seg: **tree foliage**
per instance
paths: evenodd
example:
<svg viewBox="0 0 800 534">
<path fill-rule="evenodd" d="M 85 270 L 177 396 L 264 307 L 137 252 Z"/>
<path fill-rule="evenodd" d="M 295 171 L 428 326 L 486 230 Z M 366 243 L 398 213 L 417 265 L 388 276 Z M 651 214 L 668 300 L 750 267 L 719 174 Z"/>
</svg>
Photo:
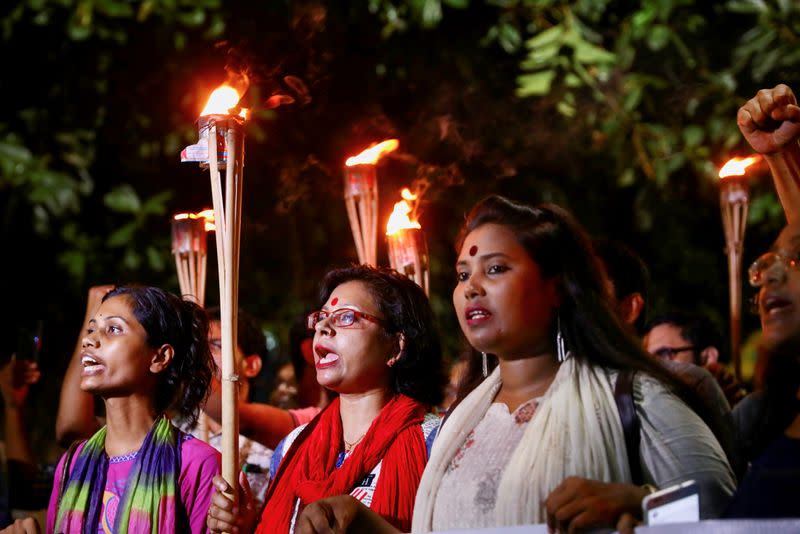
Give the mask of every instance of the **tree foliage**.
<svg viewBox="0 0 800 534">
<path fill-rule="evenodd" d="M 735 126 L 735 110 L 759 88 L 784 82 L 798 89 L 800 6 L 788 0 L 691 1 L 687 0 L 372 0 L 362 5 L 325 1 L 271 2 L 200 0 L 19 0 L 0 7 L 0 31 L 7 61 L 0 92 L 7 105 L 0 117 L 0 200 L 3 206 L 2 245 L 12 258 L 3 287 L 14 305 L 6 311 L 12 325 L 46 316 L 69 339 L 88 283 L 138 280 L 178 290 L 168 244 L 170 214 L 210 206 L 207 178 L 197 167 L 178 164 L 179 149 L 197 140 L 194 119 L 211 89 L 225 79 L 225 69 L 248 73 L 252 85 L 245 98 L 255 114 L 248 124 L 242 267 L 242 305 L 280 328 L 313 303 L 316 284 L 326 269 L 356 259 L 341 196 L 342 160 L 373 142 L 388 137 L 401 138 L 401 152 L 381 165 L 381 213 L 387 215 L 401 186 L 415 184 L 427 187 L 422 216 L 432 254 L 432 299 L 453 355 L 459 347 L 451 305 L 453 238 L 465 210 L 485 193 L 500 192 L 531 202 L 550 201 L 566 205 L 597 235 L 611 235 L 631 244 L 649 262 L 654 280 L 652 307 L 689 306 L 707 311 L 723 324 L 727 290 L 715 173 L 730 155 L 748 151 Z M 753 184 L 747 260 L 764 248 L 781 224 L 781 212 L 764 173 Z M 274 95 L 287 95 L 295 103 L 272 110 L 266 103 Z M 309 95 L 299 94 L 289 77 L 301 80 Z"/>
</svg>

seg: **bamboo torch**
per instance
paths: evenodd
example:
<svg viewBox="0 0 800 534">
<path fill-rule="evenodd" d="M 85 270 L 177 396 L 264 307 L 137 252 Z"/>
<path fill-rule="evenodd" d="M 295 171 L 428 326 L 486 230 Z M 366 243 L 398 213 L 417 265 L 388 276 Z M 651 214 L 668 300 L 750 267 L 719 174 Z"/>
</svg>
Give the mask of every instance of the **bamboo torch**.
<svg viewBox="0 0 800 534">
<path fill-rule="evenodd" d="M 390 139 L 374 145 L 355 156 L 347 159 L 345 166 L 345 178 L 344 197 L 359 260 L 361 264 L 377 265 L 377 227 L 378 205 L 378 189 L 376 167 L 378 160 L 385 154 L 395 150 L 399 144 L 396 139 Z"/>
<path fill-rule="evenodd" d="M 396 203 L 387 223 L 386 232 L 390 264 L 392 268 L 414 280 L 425 291 L 426 295 L 429 294 L 429 258 L 425 238 L 420 225 L 415 216 L 417 196 L 411 193 L 410 189 L 404 188 L 401 195 L 404 199 Z"/>
<path fill-rule="evenodd" d="M 182 213 L 174 215 L 171 226 L 172 250 L 175 261 L 181 295 L 193 299 L 199 306 L 204 307 L 205 297 L 207 257 L 207 232 L 213 229 L 213 211 L 209 209 L 196 214 L 192 213 Z M 208 442 L 209 434 L 207 414 L 201 412 L 198 422 L 198 434 L 201 441 Z"/>
<path fill-rule="evenodd" d="M 220 296 L 222 352 L 222 475 L 233 490 L 230 496 L 234 502 L 238 501 L 238 472 L 240 468 L 238 438 L 238 377 L 236 373 L 239 366 L 236 360 L 239 258 L 244 154 L 244 125 L 246 110 L 236 113 L 239 97 L 238 91 L 229 86 L 222 86 L 213 92 L 198 121 L 200 142 L 185 148 L 181 154 L 182 161 L 195 161 L 209 170 L 215 223 Z M 221 176 L 222 169 L 225 175 L 224 198 Z"/>
<path fill-rule="evenodd" d="M 726 244 L 725 250 L 728 260 L 731 352 L 736 379 L 741 381 L 741 329 L 742 269 L 743 248 L 749 202 L 749 190 L 746 179 L 746 168 L 758 161 L 760 157 L 745 158 L 732 158 L 719 170 L 720 184 L 720 201 L 722 220 Z"/>
</svg>

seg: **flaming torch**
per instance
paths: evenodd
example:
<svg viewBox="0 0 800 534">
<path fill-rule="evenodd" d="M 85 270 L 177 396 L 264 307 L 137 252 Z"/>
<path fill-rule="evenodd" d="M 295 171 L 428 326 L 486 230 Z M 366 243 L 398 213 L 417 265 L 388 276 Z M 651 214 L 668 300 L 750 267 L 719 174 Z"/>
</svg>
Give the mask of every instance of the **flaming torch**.
<svg viewBox="0 0 800 534">
<path fill-rule="evenodd" d="M 173 218 L 171 227 L 172 243 L 172 252 L 175 259 L 180 289 L 182 295 L 190 297 L 200 306 L 204 306 L 206 281 L 207 249 L 206 235 L 208 230 L 213 230 L 213 210 L 209 209 L 198 213 L 178 213 Z"/>
<path fill-rule="evenodd" d="M 396 139 L 390 139 L 374 145 L 359 154 L 346 160 L 344 197 L 359 260 L 361 264 L 377 265 L 377 234 L 378 192 L 376 166 L 378 161 L 384 154 L 394 151 L 400 145 Z"/>
<path fill-rule="evenodd" d="M 181 161 L 195 161 L 209 170 L 215 223 L 220 295 L 222 354 L 222 475 L 233 490 L 230 496 L 236 503 L 238 499 L 237 485 L 239 468 L 238 423 L 238 400 L 236 348 L 237 343 L 238 282 L 244 151 L 244 122 L 247 110 L 238 108 L 239 93 L 231 87 L 224 85 L 213 92 L 198 121 L 200 142 L 185 148 L 181 155 Z M 220 169 L 225 171 L 224 199 L 220 174 Z"/>
<path fill-rule="evenodd" d="M 207 257 L 207 232 L 214 230 L 214 217 L 213 210 L 209 209 L 196 213 L 182 213 L 174 215 L 171 226 L 172 250 L 175 261 L 181 294 L 194 300 L 199 306 L 204 307 L 205 298 Z M 201 440 L 208 442 L 209 435 L 207 415 L 202 411 L 198 421 L 198 433 Z"/>
<path fill-rule="evenodd" d="M 732 158 L 719 170 L 720 184 L 720 204 L 725 237 L 729 271 L 729 290 L 731 351 L 736 379 L 741 381 L 741 299 L 742 291 L 741 282 L 743 247 L 749 202 L 749 192 L 746 180 L 746 169 L 761 158 L 755 156 L 746 158 Z"/>
<path fill-rule="evenodd" d="M 406 188 L 401 191 L 402 201 L 395 203 L 393 211 L 388 220 L 386 234 L 388 243 L 389 257 L 391 267 L 415 281 L 428 295 L 429 287 L 429 258 L 425 238 L 418 221 L 411 218 L 415 213 L 417 197 Z"/>
</svg>

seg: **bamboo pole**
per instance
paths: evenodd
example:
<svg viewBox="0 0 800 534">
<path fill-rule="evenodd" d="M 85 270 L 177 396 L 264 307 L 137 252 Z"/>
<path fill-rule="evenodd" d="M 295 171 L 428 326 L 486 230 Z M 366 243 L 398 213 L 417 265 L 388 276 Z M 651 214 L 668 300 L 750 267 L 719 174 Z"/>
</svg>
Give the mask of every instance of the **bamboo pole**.
<svg viewBox="0 0 800 534">
<path fill-rule="evenodd" d="M 749 202 L 749 191 L 743 178 L 727 178 L 722 180 L 720 194 L 722 219 L 726 242 L 726 253 L 728 261 L 729 281 L 729 308 L 731 353 L 735 375 L 738 381 L 742 379 L 741 368 L 741 324 L 742 268 L 743 248 Z"/>
<path fill-rule="evenodd" d="M 356 200 L 352 197 L 347 196 L 345 200 L 347 211 L 352 233 L 353 235 L 357 253 L 360 263 L 364 263 L 365 259 L 363 239 L 357 213 Z"/>
<path fill-rule="evenodd" d="M 204 271 L 207 259 L 206 250 L 206 239 L 205 220 L 187 213 L 185 218 L 172 220 L 172 245 L 181 296 L 192 300 L 202 307 L 204 306 L 205 281 Z M 200 411 L 196 433 L 199 439 L 208 442 L 208 422 L 206 414 Z"/>
<path fill-rule="evenodd" d="M 229 497 L 238 504 L 238 473 L 240 469 L 238 438 L 238 383 L 236 355 L 238 302 L 238 282 L 242 187 L 242 164 L 239 160 L 243 154 L 243 139 L 239 122 L 234 117 L 228 117 L 226 121 L 225 141 L 227 156 L 225 168 L 225 189 L 224 208 L 218 212 L 215 204 L 215 218 L 217 223 L 222 222 L 224 227 L 220 259 L 220 272 L 222 351 L 222 474 L 232 490 Z"/>
</svg>

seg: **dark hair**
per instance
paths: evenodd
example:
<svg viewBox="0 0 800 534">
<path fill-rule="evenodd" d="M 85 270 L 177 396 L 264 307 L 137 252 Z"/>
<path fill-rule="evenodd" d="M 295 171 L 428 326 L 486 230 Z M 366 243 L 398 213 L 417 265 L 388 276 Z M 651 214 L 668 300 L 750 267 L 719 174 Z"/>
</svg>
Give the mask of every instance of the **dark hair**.
<svg viewBox="0 0 800 534">
<path fill-rule="evenodd" d="M 254 316 L 239 308 L 237 315 L 237 345 L 245 356 L 256 355 L 261 359 L 262 363 L 261 369 L 257 375 L 248 379 L 250 384 L 248 401 L 252 401 L 256 391 L 255 384 L 260 381 L 262 375 L 269 374 L 267 382 L 271 383 L 273 379 L 269 367 L 269 352 L 266 345 L 266 337 L 257 320 Z M 206 311 L 209 321 L 221 322 L 221 309 L 217 306 L 206 309 Z"/>
<path fill-rule="evenodd" d="M 681 337 L 694 348 L 693 352 L 695 363 L 700 365 L 700 352 L 709 347 L 716 347 L 720 354 L 720 360 L 722 360 L 722 336 L 712 321 L 706 316 L 692 312 L 675 310 L 659 315 L 651 320 L 646 329 L 648 333 L 657 326 L 664 324 L 671 325 L 679 329 Z"/>
<path fill-rule="evenodd" d="M 289 331 L 289 356 L 298 384 L 301 382 L 305 372 L 309 365 L 302 353 L 302 343 L 307 339 L 313 339 L 314 333 L 307 327 L 307 314 L 305 313 L 294 319 Z"/>
<path fill-rule="evenodd" d="M 393 390 L 431 406 L 436 406 L 442 401 L 444 388 L 447 380 L 443 365 L 440 341 L 429 301 L 423 290 L 410 279 L 390 269 L 360 265 L 333 270 L 324 277 L 320 294 L 320 305 L 324 304 L 337 286 L 350 281 L 359 281 L 367 286 L 385 322 L 383 328 L 388 336 L 400 333 L 404 336 L 404 346 L 401 356 L 391 368 Z"/>
<path fill-rule="evenodd" d="M 648 300 L 648 290 L 650 277 L 647 267 L 641 257 L 627 245 L 615 240 L 603 238 L 593 240 L 594 250 L 606 270 L 607 275 L 614 287 L 614 295 L 617 302 L 621 302 L 624 298 L 635 293 L 639 293 L 645 303 L 645 308 L 634 323 L 634 327 L 638 333 L 642 333 L 646 322 L 646 307 Z"/>
<path fill-rule="evenodd" d="M 615 311 L 607 291 L 608 286 L 604 271 L 593 251 L 589 238 L 574 218 L 565 210 L 557 206 L 545 204 L 533 207 L 516 203 L 499 196 L 491 196 L 479 202 L 469 213 L 457 240 L 457 254 L 468 234 L 484 224 L 498 224 L 510 229 L 533 261 L 538 265 L 544 279 L 557 278 L 561 304 L 559 310 L 561 327 L 566 346 L 573 356 L 609 369 L 641 371 L 657 379 L 687 402 L 713 429 L 719 428 L 711 412 L 699 399 L 696 394 L 681 383 L 656 361 L 645 353 L 640 342 L 623 323 Z M 482 381 L 480 354 L 476 352 L 470 360 L 465 378 L 462 382 L 457 399 L 461 399 Z M 491 355 L 489 362 L 491 369 L 497 365 L 497 358 Z M 555 320 L 552 335 L 555 340 Z"/>
<path fill-rule="evenodd" d="M 195 426 L 201 404 L 205 401 L 211 379 L 216 370 L 208 343 L 208 321 L 205 311 L 196 304 L 156 287 L 136 286 L 122 286 L 114 288 L 103 297 L 102 301 L 119 296 L 125 296 L 131 305 L 133 313 L 146 332 L 148 345 L 155 348 L 167 343 L 174 348 L 173 360 L 164 372 L 160 373 L 155 393 L 155 406 L 159 413 L 173 408 L 191 427 Z"/>
</svg>

